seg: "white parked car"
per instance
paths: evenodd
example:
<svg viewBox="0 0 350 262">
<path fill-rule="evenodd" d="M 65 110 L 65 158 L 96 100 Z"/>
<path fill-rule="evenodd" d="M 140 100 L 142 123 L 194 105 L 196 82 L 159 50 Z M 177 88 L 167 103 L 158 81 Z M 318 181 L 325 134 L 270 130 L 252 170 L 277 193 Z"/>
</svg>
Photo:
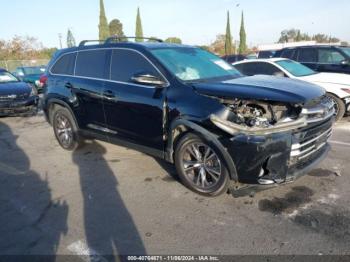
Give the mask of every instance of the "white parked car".
<svg viewBox="0 0 350 262">
<path fill-rule="evenodd" d="M 345 114 L 350 112 L 350 75 L 337 73 L 319 73 L 295 61 L 283 58 L 273 58 L 269 59 L 262 59 L 246 60 L 235 63 L 232 65 L 243 74 L 248 76 L 259 75 L 272 75 L 280 77 L 285 77 L 302 80 L 311 83 L 316 84 L 324 88 L 330 98 L 334 101 L 337 115 L 336 119 L 340 120 Z"/>
</svg>

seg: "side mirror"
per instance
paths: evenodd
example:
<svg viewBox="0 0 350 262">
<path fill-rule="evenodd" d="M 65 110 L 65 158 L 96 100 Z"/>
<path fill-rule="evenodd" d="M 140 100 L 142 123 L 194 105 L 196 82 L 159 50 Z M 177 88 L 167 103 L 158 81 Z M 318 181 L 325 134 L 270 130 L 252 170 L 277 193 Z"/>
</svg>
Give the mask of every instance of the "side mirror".
<svg viewBox="0 0 350 262">
<path fill-rule="evenodd" d="M 166 84 L 167 83 L 158 77 L 147 73 L 140 73 L 142 74 L 137 74 L 132 77 L 131 80 L 135 83 L 143 85 L 147 85 L 159 87 L 164 87 Z"/>
</svg>

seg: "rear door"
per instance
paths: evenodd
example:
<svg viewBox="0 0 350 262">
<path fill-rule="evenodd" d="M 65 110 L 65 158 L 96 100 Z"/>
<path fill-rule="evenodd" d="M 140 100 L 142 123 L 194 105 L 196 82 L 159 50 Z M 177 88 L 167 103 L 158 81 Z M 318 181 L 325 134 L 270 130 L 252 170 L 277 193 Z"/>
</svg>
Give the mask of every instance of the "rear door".
<svg viewBox="0 0 350 262">
<path fill-rule="evenodd" d="M 111 131 L 109 133 L 110 137 L 118 138 L 155 149 L 159 150 L 163 150 L 163 106 L 165 102 L 165 89 L 147 85 L 135 84 L 131 79 L 134 75 L 139 73 L 150 74 L 166 80 L 151 62 L 142 54 L 136 50 L 119 48 L 112 51 L 110 71 L 110 81 L 106 82 L 104 89 L 104 104 L 107 126 Z"/>
<path fill-rule="evenodd" d="M 306 48 L 299 48 L 298 50 L 298 54 L 297 61 L 310 68 L 316 71 L 318 71 L 318 55 L 317 50 L 316 48 L 308 47 Z"/>
<path fill-rule="evenodd" d="M 347 68 L 343 65 L 342 66 L 341 62 L 347 59 L 346 58 L 339 50 L 329 47 L 331 48 L 319 48 L 318 51 L 318 60 L 319 64 L 318 71 L 323 72 L 335 72 L 344 73 L 348 72 Z"/>
<path fill-rule="evenodd" d="M 107 49 L 97 49 L 93 50 L 86 50 L 78 52 L 77 56 L 74 79 L 66 83 L 66 88 L 70 88 L 75 95 L 78 113 L 80 121 L 84 129 L 85 128 L 100 133 L 104 133 L 105 121 L 103 106 L 102 96 L 104 84 L 104 80 L 108 78 L 109 67 L 108 66 L 108 53 L 111 51 Z"/>
</svg>

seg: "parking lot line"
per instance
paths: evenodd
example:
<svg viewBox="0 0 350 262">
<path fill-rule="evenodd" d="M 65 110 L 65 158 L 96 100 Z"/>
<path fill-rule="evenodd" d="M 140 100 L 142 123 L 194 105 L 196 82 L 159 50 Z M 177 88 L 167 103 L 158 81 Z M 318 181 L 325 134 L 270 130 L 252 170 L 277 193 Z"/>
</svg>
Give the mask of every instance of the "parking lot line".
<svg viewBox="0 0 350 262">
<path fill-rule="evenodd" d="M 334 144 L 346 146 L 350 146 L 350 143 L 343 142 L 339 141 L 335 141 L 331 140 L 329 142 L 332 144 Z"/>
<path fill-rule="evenodd" d="M 92 249 L 88 247 L 88 246 L 85 241 L 81 240 L 78 240 L 67 247 L 68 250 L 72 252 L 76 255 L 80 256 L 81 259 L 87 262 L 92 261 L 106 262 L 108 261 L 99 254 L 99 253 Z"/>
</svg>

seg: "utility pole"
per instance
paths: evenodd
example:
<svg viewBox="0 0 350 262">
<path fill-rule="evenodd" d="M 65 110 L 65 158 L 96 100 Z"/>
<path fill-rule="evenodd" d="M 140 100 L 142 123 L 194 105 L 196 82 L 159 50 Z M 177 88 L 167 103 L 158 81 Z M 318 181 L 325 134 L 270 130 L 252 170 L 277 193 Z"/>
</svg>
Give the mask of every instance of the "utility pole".
<svg viewBox="0 0 350 262">
<path fill-rule="evenodd" d="M 58 37 L 59 37 L 60 49 L 64 48 L 62 46 L 62 34 L 60 33 L 59 32 Z"/>
</svg>

